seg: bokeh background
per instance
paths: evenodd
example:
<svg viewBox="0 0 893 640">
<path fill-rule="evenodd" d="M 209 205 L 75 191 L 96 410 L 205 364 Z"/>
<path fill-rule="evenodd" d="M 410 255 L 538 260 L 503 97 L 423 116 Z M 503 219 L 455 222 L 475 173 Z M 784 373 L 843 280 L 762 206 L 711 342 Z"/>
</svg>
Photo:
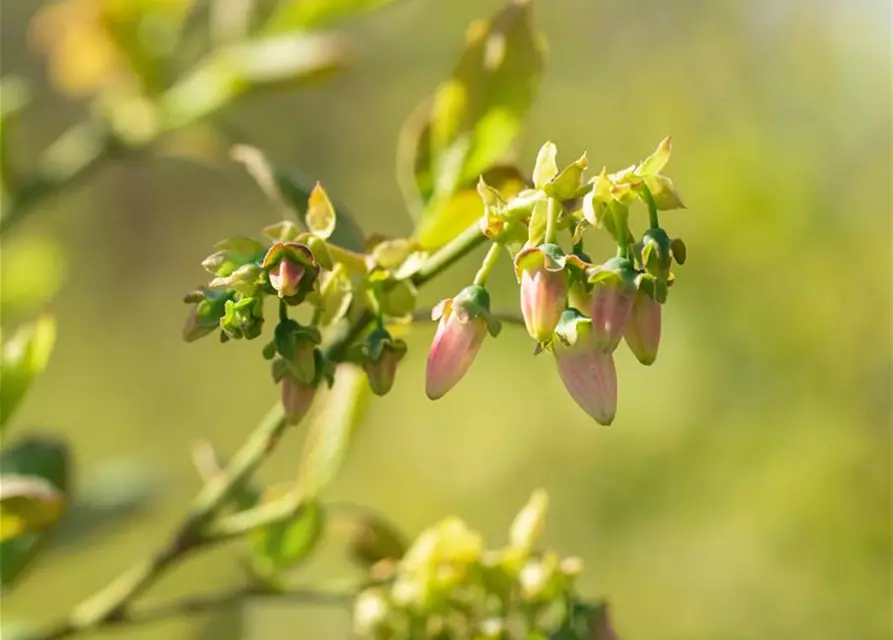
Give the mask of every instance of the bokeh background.
<svg viewBox="0 0 893 640">
<path fill-rule="evenodd" d="M 585 591 L 610 598 L 621 637 L 640 640 L 789 638 L 883 640 L 891 638 L 891 618 L 891 8 L 884 0 L 662 2 L 658 0 L 540 0 L 535 16 L 550 45 L 546 74 L 517 156 L 528 170 L 542 141 L 553 139 L 566 161 L 587 149 L 592 165 L 620 169 L 646 156 L 666 134 L 674 135 L 674 155 L 668 168 L 689 208 L 663 215 L 664 226 L 687 242 L 690 253 L 666 308 L 659 361 L 646 369 L 619 348 L 620 412 L 613 427 L 598 427 L 566 395 L 549 357 L 534 358 L 524 331 L 512 328 L 485 346 L 466 381 L 434 405 L 423 396 L 423 362 L 433 325 L 415 329 L 393 393 L 374 402 L 329 500 L 373 505 L 413 534 L 446 514 L 458 514 L 500 545 L 512 516 L 537 486 L 550 491 L 549 544 L 586 560 Z M 343 27 L 358 53 L 351 68 L 312 88 L 271 93 L 238 102 L 210 122 L 193 130 L 153 156 L 112 164 L 75 190 L 45 203 L 3 241 L 3 284 L 27 310 L 28 285 L 45 292 L 61 285 L 50 305 L 60 323 L 56 353 L 10 430 L 14 435 L 37 429 L 64 435 L 74 444 L 80 487 L 151 486 L 153 498 L 113 528 L 56 545 L 2 603 L 3 617 L 34 622 L 62 613 L 155 545 L 175 524 L 199 485 L 188 451 L 199 438 L 231 453 L 277 395 L 255 344 L 182 343 L 183 293 L 204 279 L 199 263 L 221 237 L 256 232 L 278 215 L 241 168 L 225 159 L 231 140 L 255 144 L 280 163 L 323 181 L 330 193 L 354 210 L 365 230 L 407 235 L 412 227 L 393 175 L 397 133 L 409 111 L 449 73 L 469 22 L 494 12 L 499 0 L 405 0 Z M 208 616 L 119 632 L 132 640 L 239 638 L 342 638 L 350 632 L 347 614 L 266 601 Z M 86 112 L 85 101 L 56 92 L 28 37 L 28 24 L 41 2 L 2 0 L 2 73 L 16 72 L 36 84 L 36 101 L 15 139 L 25 161 Z M 191 561 L 157 587 L 150 601 L 240 581 L 238 545 Z M 339 552 L 337 530 L 323 556 L 298 576 L 308 582 L 353 574 Z M 292 433 L 260 475 L 267 482 L 295 477 L 300 438 Z M 455 291 L 475 273 L 471 258 L 422 292 L 427 304 Z M 492 283 L 497 305 L 513 305 L 517 292 L 506 261 Z M 6 308 L 4 327 L 18 316 Z"/>
</svg>

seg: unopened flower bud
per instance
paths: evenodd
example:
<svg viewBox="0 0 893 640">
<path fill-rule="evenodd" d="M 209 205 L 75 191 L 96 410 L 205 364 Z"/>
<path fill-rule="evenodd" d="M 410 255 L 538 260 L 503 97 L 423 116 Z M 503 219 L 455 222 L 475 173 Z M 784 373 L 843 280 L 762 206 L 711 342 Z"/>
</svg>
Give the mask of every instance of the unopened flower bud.
<svg viewBox="0 0 893 640">
<path fill-rule="evenodd" d="M 618 345 L 630 316 L 636 295 L 635 274 L 632 263 L 626 258 L 613 258 L 605 264 L 595 268 L 590 273 L 590 280 L 593 284 L 589 307 L 584 309 L 592 320 L 592 330 L 595 341 L 602 350 L 613 351 Z"/>
<path fill-rule="evenodd" d="M 286 423 L 292 425 L 297 425 L 305 416 L 309 412 L 316 394 L 317 386 L 303 383 L 290 375 L 285 375 L 280 382 L 281 388 L 281 399 L 285 415 Z"/>
<path fill-rule="evenodd" d="M 489 295 L 484 287 L 473 285 L 466 288 L 455 297 L 443 301 L 434 308 L 432 318 L 440 321 L 428 356 L 426 372 L 426 393 L 430 399 L 439 399 L 457 384 L 470 368 L 488 332 L 495 337 L 501 328 L 499 322 L 490 315 L 490 304 Z"/>
<path fill-rule="evenodd" d="M 407 349 L 405 341 L 393 338 L 385 329 L 379 328 L 371 333 L 363 345 L 361 359 L 363 368 L 367 375 L 371 389 L 376 395 L 382 396 L 388 393 L 392 387 L 395 379 L 397 366 L 405 354 Z"/>
<path fill-rule="evenodd" d="M 229 339 L 254 339 L 261 334 L 264 318 L 261 298 L 249 296 L 233 300 L 227 300 L 225 304 L 225 313 L 220 322 L 221 329 Z"/>
<path fill-rule="evenodd" d="M 283 300 L 292 305 L 300 304 L 312 289 L 319 272 L 319 267 L 311 251 L 306 245 L 295 242 L 279 242 L 270 247 L 263 260 L 263 268 L 268 274 L 270 285 Z"/>
<path fill-rule="evenodd" d="M 190 311 L 183 328 L 183 339 L 188 342 L 192 342 L 211 333 L 219 327 L 220 320 L 226 314 L 226 303 L 231 300 L 235 292 L 229 291 L 217 291 L 206 288 L 202 288 L 187 296 L 187 301 L 196 303 Z"/>
<path fill-rule="evenodd" d="M 612 424 L 617 408 L 617 377 L 612 353 L 603 351 L 598 344 L 589 319 L 584 317 L 573 309 L 569 309 L 565 313 L 556 332 L 559 338 L 553 342 L 555 355 L 559 373 L 569 393 L 579 406 L 599 423 L 606 426 Z"/>
<path fill-rule="evenodd" d="M 515 260 L 516 273 L 520 280 L 520 291 L 521 309 L 529 336 L 542 343 L 550 338 L 566 305 L 567 291 L 567 277 L 562 264 L 556 261 L 552 255 L 554 245 L 542 245 L 538 247 L 525 249 L 518 253 Z"/>
<path fill-rule="evenodd" d="M 624 340 L 640 363 L 647 366 L 652 364 L 656 360 L 661 334 L 661 304 L 645 292 L 640 289 L 636 294 L 631 316 L 624 332 Z"/>
</svg>

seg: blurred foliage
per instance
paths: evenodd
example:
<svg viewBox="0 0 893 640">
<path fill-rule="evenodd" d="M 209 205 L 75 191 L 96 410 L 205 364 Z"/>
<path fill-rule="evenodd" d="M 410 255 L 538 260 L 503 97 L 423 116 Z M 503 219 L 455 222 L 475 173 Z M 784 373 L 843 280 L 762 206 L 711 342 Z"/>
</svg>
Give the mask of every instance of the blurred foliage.
<svg viewBox="0 0 893 640">
<path fill-rule="evenodd" d="M 557 0 L 535 6 L 538 28 L 551 38 L 549 70 L 517 156 L 530 167 L 539 141 L 550 136 L 563 149 L 590 149 L 592 166 L 632 160 L 667 131 L 674 135 L 676 173 L 688 211 L 669 214 L 693 251 L 666 317 L 662 359 L 644 375 L 622 376 L 634 360 L 618 360 L 627 412 L 606 431 L 581 414 L 515 331 L 489 342 L 463 386 L 434 406 L 422 397 L 422 355 L 430 336 L 423 329 L 406 336 L 411 347 L 391 396 L 373 404 L 334 494 L 378 505 L 410 531 L 450 511 L 480 523 L 484 534 L 496 533 L 533 485 L 547 485 L 553 501 L 549 541 L 579 552 L 588 567 L 579 589 L 610 596 L 617 626 L 628 638 L 890 638 L 891 415 L 890 127 L 889 64 L 889 7 L 880 2 L 682 3 Z M 60 334 L 51 365 L 17 410 L 16 425 L 49 424 L 78 451 L 79 477 L 107 458 L 135 454 L 177 478 L 167 502 L 150 513 L 132 512 L 115 537 L 63 546 L 3 600 L 4 614 L 34 621 L 64 610 L 166 534 L 197 485 L 184 452 L 200 436 L 230 452 L 274 396 L 255 350 L 182 345 L 177 292 L 194 283 L 196 247 L 280 217 L 235 168 L 218 162 L 214 170 L 181 161 L 151 159 L 110 168 L 65 200 L 48 202 L 13 236 L 2 239 L 4 341 L 21 317 L 6 302 L 13 277 L 35 278 L 48 297 L 61 280 L 59 253 L 13 269 L 13 254 L 26 242 L 64 244 L 67 284 L 55 301 Z M 91 95 L 101 87 L 133 96 L 167 87 L 164 121 L 184 125 L 208 114 L 225 137 L 255 144 L 285 166 L 297 166 L 338 194 L 366 228 L 409 233 L 404 203 L 392 185 L 394 143 L 406 114 L 447 72 L 463 26 L 502 3 L 405 1 L 349 29 L 363 55 L 358 68 L 325 87 L 296 95 L 274 73 L 248 82 L 287 90 L 216 114 L 219 95 L 237 95 L 246 84 L 223 76 L 223 93 L 205 92 L 224 59 L 241 61 L 237 74 L 253 74 L 255 56 L 285 59 L 308 42 L 304 31 L 283 49 L 266 11 L 242 20 L 222 2 L 196 3 L 218 15 L 213 36 L 228 52 L 220 59 L 185 37 L 198 21 L 173 10 L 150 27 L 115 15 L 116 3 L 81 0 L 45 4 L 6 0 L 2 8 L 3 71 L 25 78 L 47 106 L 20 115 L 1 135 L 19 145 L 23 162 L 36 155 L 50 136 L 85 115 L 80 108 L 50 96 L 23 34 L 48 56 L 49 82 L 74 96 Z M 297 627 L 315 637 L 343 637 L 344 622 L 293 604 L 248 603 L 210 632 L 202 620 L 180 620 L 132 631 L 135 640 L 178 637 L 291 637 Z M 176 596 L 203 582 L 236 580 L 219 554 L 174 577 L 158 591 Z M 139 102 L 130 101 L 117 125 L 137 141 L 155 126 Z M 342 43 L 325 38 L 314 68 L 290 67 L 304 77 L 341 65 Z M 294 477 L 299 453 L 290 439 L 264 476 Z M 159 53 L 174 49 L 175 63 L 145 76 L 152 81 L 136 89 L 127 65 L 156 65 Z M 310 581 L 343 568 L 338 559 L 325 558 L 299 570 Z M 110 55 L 111 28 L 148 46 Z M 425 295 L 429 301 L 468 282 L 471 265 Z M 513 296 L 506 277 L 493 279 L 494 304 L 515 305 Z M 216 147 L 197 136 L 204 159 L 221 160 Z M 3 542 L 3 572 L 16 570 Z M 120 4 L 135 12 L 147 2 Z"/>
</svg>

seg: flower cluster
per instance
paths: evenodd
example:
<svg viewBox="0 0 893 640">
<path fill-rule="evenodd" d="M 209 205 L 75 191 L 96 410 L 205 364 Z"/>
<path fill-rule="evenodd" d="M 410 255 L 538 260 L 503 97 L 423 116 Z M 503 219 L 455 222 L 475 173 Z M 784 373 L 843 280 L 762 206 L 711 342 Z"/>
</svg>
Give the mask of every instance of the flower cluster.
<svg viewBox="0 0 893 640">
<path fill-rule="evenodd" d="M 604 604 L 589 605 L 579 599 L 574 585 L 583 568 L 580 558 L 559 556 L 555 551 L 540 548 L 540 540 L 544 529 L 547 497 L 543 491 L 536 491 L 511 524 L 508 544 L 499 549 L 486 549 L 482 536 L 456 517 L 446 518 L 423 532 L 400 557 L 381 560 L 370 568 L 371 584 L 357 596 L 354 606 L 354 627 L 358 635 L 371 638 L 489 638 L 548 637 L 616 639 L 609 625 Z"/>
<path fill-rule="evenodd" d="M 357 335 L 357 341 L 346 355 L 366 371 L 372 392 L 382 396 L 390 390 L 395 378 L 397 365 L 407 349 L 403 341 L 392 337 L 384 327 L 385 320 L 406 316 L 414 305 L 414 291 L 405 283 L 397 282 L 392 272 L 382 266 L 383 238 L 372 244 L 368 255 L 354 253 L 328 242 L 335 226 L 335 211 L 325 192 L 318 183 L 310 194 L 305 221 L 306 231 L 301 231 L 294 222 L 286 221 L 264 229 L 265 240 L 238 236 L 223 241 L 201 264 L 213 277 L 210 282 L 187 295 L 185 301 L 193 305 L 182 333 L 187 342 L 218 332 L 221 342 L 256 339 L 263 334 L 266 298 L 278 300 L 278 320 L 271 340 L 263 348 L 263 356 L 272 362 L 272 377 L 279 386 L 286 420 L 295 425 L 309 412 L 321 382 L 331 384 L 335 362 L 328 360 L 321 348 L 324 330 L 364 310 L 374 310 L 375 324 Z M 310 320 L 306 325 L 291 316 L 292 312 Z M 361 304 L 351 305 L 356 297 Z"/>
<path fill-rule="evenodd" d="M 671 263 L 683 264 L 687 253 L 683 241 L 670 238 L 658 222 L 659 211 L 683 207 L 671 180 L 660 173 L 670 156 L 670 139 L 665 139 L 651 156 L 626 170 L 586 178 L 586 155 L 559 170 L 555 144 L 547 143 L 541 148 L 528 186 L 508 196 L 480 179 L 477 190 L 484 204 L 477 237 L 492 242 L 472 284 L 434 307 L 432 317 L 439 323 L 428 355 L 425 387 L 429 399 L 440 399 L 466 375 L 488 335 L 496 337 L 501 329 L 500 317 L 492 312 L 486 282 L 502 250 L 510 252 L 520 289 L 520 310 L 526 330 L 536 343 L 535 353 L 553 352 L 560 377 L 574 400 L 600 424 L 611 424 L 616 414 L 618 391 L 614 352 L 623 340 L 642 365 L 654 363 L 660 341 L 662 308 L 674 279 Z M 280 312 L 271 341 L 262 349 L 278 385 L 288 422 L 297 423 L 309 411 L 321 382 L 331 383 L 336 362 L 349 360 L 363 367 L 373 394 L 389 393 L 407 345 L 390 332 L 412 320 L 416 302 L 415 277 L 429 260 L 437 264 L 438 256 L 428 254 L 416 240 L 371 236 L 360 253 L 332 243 L 336 213 L 323 188 L 318 184 L 309 195 L 303 231 L 293 222 L 284 222 L 265 229 L 266 240 L 238 237 L 225 240 L 201 264 L 214 278 L 185 298 L 193 306 L 183 334 L 188 342 L 218 331 L 221 341 L 255 339 L 263 333 L 265 298 L 277 298 Z M 617 246 L 616 256 L 596 263 L 584 252 L 584 233 L 591 227 L 608 232 Z M 351 337 L 334 355 L 321 350 L 329 329 L 346 322 Z M 649 223 L 639 238 L 630 229 L 630 207 L 637 202 L 645 203 Z M 308 323 L 303 324 L 289 314 L 293 310 Z"/>
<path fill-rule="evenodd" d="M 514 257 L 515 274 L 520 285 L 520 308 L 527 331 L 536 342 L 536 352 L 553 351 L 561 379 L 576 402 L 599 423 L 609 426 L 616 415 L 618 387 L 613 353 L 623 340 L 641 364 L 650 365 L 656 360 L 661 331 L 661 310 L 674 279 L 670 265 L 685 262 L 685 244 L 679 239 L 671 239 L 659 224 L 658 211 L 683 207 L 671 180 L 660 173 L 670 156 L 670 138 L 666 139 L 641 163 L 610 175 L 604 168 L 598 176 L 585 180 L 586 155 L 559 171 L 555 144 L 547 143 L 539 150 L 531 186 L 508 201 L 481 179 L 478 190 L 486 206 L 481 231 L 494 242 L 473 284 L 454 298 L 440 303 L 434 318 L 441 320 L 428 358 L 427 387 L 429 398 L 438 398 L 455 385 L 469 368 L 488 332 L 495 337 L 499 329 L 498 320 L 491 315 L 489 297 L 484 286 L 496 254 L 504 246 Z M 618 245 L 616 255 L 603 263 L 594 263 L 583 249 L 583 234 L 589 226 L 607 231 Z M 640 200 L 648 210 L 648 227 L 638 240 L 630 229 L 630 206 Z M 568 234 L 569 252 L 560 246 L 560 233 Z"/>
</svg>

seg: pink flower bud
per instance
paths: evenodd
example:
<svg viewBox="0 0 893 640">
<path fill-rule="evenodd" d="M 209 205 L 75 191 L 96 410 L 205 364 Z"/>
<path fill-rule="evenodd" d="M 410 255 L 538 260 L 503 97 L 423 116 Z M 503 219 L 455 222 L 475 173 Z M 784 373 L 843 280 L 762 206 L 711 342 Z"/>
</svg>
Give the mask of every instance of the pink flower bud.
<svg viewBox="0 0 893 640">
<path fill-rule="evenodd" d="M 440 321 L 428 356 L 426 374 L 426 393 L 431 400 L 440 398 L 456 385 L 470 368 L 488 332 L 495 336 L 499 331 L 499 325 L 489 314 L 489 296 L 484 288 L 479 286 L 470 286 L 453 299 L 441 302 L 434 310 L 433 318 Z"/>
<path fill-rule="evenodd" d="M 406 352 L 406 343 L 400 340 L 390 342 L 381 346 L 379 354 L 377 358 L 370 357 L 363 362 L 363 368 L 367 375 L 372 392 L 379 396 L 384 396 L 390 391 L 394 383 L 398 364 Z"/>
<path fill-rule="evenodd" d="M 540 342 L 548 340 L 552 335 L 566 305 L 567 291 L 567 277 L 562 267 L 557 264 L 539 248 L 532 248 L 520 252 L 516 258 L 516 270 L 520 279 L 520 306 L 527 330 L 530 336 Z"/>
<path fill-rule="evenodd" d="M 661 333 L 661 304 L 640 289 L 636 294 L 634 303 L 630 317 L 623 335 L 625 341 L 639 362 L 647 366 L 652 364 L 656 359 Z"/>
<path fill-rule="evenodd" d="M 316 387 L 311 385 L 304 384 L 291 376 L 287 374 L 281 381 L 281 400 L 284 408 L 286 423 L 292 425 L 297 425 L 309 411 L 311 407 L 316 394 Z"/>
<path fill-rule="evenodd" d="M 623 284 L 605 282 L 595 284 L 593 289 L 588 312 L 592 320 L 592 329 L 595 341 L 599 348 L 605 351 L 614 351 L 622 337 L 632 311 L 636 293 L 634 286 L 629 288 Z"/>
<path fill-rule="evenodd" d="M 304 267 L 287 258 L 283 258 L 277 267 L 270 271 L 269 276 L 272 287 L 278 292 L 281 297 L 290 297 L 294 296 L 298 293 L 305 271 Z"/>
<path fill-rule="evenodd" d="M 554 340 L 553 345 L 559 373 L 569 393 L 579 406 L 602 425 L 610 425 L 616 413 L 617 405 L 617 377 L 612 353 L 603 351 L 599 346 L 594 332 L 587 326 L 576 329 L 573 334 L 573 344 L 568 344 L 564 339 Z"/>
</svg>

